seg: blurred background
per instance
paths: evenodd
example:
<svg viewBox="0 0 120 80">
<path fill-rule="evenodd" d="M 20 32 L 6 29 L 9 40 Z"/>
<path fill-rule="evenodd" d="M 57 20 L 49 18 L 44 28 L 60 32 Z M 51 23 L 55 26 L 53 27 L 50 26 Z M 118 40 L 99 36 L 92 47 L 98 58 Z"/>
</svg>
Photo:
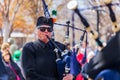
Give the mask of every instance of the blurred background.
<svg viewBox="0 0 120 80">
<path fill-rule="evenodd" d="M 42 0 L 0 0 L 0 44 L 7 41 L 9 37 L 11 37 L 15 39 L 17 44 L 19 48 L 23 46 L 26 42 L 32 41 L 36 39 L 35 32 L 34 33 L 35 29 L 36 21 L 38 17 L 44 15 L 44 12 Z M 112 30 L 112 22 L 109 15 L 109 11 L 105 4 L 106 1 L 113 3 L 112 8 L 115 14 L 118 26 L 119 28 L 120 24 L 119 22 L 120 20 L 120 13 L 119 15 L 120 9 L 120 0 L 77 0 L 78 6 L 78 8 L 80 12 L 86 19 L 90 25 L 90 27 L 94 30 L 98 32 L 100 40 L 103 42 L 107 42 L 114 34 Z M 66 36 L 67 26 L 65 26 L 67 21 L 70 21 L 70 25 L 72 25 L 73 24 L 72 19 L 72 13 L 75 12 L 67 8 L 67 5 L 70 0 L 44 0 L 46 3 L 50 14 L 54 19 L 56 24 L 54 26 L 54 36 L 55 40 L 59 41 L 63 43 L 66 39 Z M 74 25 L 77 29 L 74 30 L 74 38 L 73 35 L 72 28 L 69 29 L 69 41 L 72 45 L 73 39 L 75 43 L 79 43 L 81 37 L 83 33 L 84 32 L 78 29 L 82 29 L 84 30 L 85 28 L 77 14 L 75 14 L 74 17 Z M 93 47 L 96 46 L 96 43 L 90 34 L 88 34 L 88 38 L 89 45 Z M 59 25 L 57 24 L 64 24 L 63 26 Z"/>
</svg>

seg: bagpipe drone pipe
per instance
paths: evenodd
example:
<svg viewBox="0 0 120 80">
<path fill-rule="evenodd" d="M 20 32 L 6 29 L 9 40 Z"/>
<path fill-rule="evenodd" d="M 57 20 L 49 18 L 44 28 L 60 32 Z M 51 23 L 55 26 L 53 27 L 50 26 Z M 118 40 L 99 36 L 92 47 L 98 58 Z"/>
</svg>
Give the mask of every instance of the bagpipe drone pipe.
<svg viewBox="0 0 120 80">
<path fill-rule="evenodd" d="M 105 73 L 111 72 L 110 75 L 109 74 L 107 77 L 108 79 L 106 79 L 106 78 L 104 79 L 107 80 L 118 80 L 120 79 L 119 76 L 120 76 L 118 72 L 119 70 L 120 72 L 120 49 L 119 51 L 120 45 L 120 29 L 117 25 L 115 15 L 111 7 L 111 5 L 112 4 L 108 3 L 106 5 L 108 8 L 110 12 L 110 15 L 109 15 L 113 23 L 113 31 L 117 33 L 116 34 L 114 37 L 112 37 L 110 41 L 108 41 L 107 45 L 104 47 L 102 43 L 99 39 L 97 32 L 96 32 L 92 30 L 91 29 L 89 24 L 86 19 L 82 16 L 80 12 L 77 8 L 77 2 L 76 0 L 72 0 L 72 1 L 67 4 L 69 5 L 67 5 L 69 9 L 73 9 L 75 13 L 77 13 L 80 18 L 81 21 L 85 27 L 87 31 L 91 33 L 93 36 L 95 40 L 102 49 L 100 52 L 101 53 L 98 53 L 93 59 L 92 58 L 88 64 L 87 71 L 87 73 L 83 74 L 84 77 L 89 78 L 89 77 L 93 79 L 95 79 L 96 76 L 96 80 L 98 80 L 100 77 L 101 79 L 102 70 L 104 74 Z M 109 79 L 108 76 L 111 76 L 112 73 L 113 75 L 113 71 L 116 75 L 113 76 L 113 78 L 109 77 Z M 103 79 L 104 77 L 104 75 L 103 77 L 102 75 Z M 100 75 L 97 74 L 99 74 L 100 72 Z M 72 7 L 71 5 L 72 3 Z M 106 74 L 105 76 L 106 77 Z"/>
<path fill-rule="evenodd" d="M 42 0 L 44 13 L 45 17 L 48 17 L 49 19 L 50 15 L 47 4 L 46 4 L 45 0 Z"/>
</svg>

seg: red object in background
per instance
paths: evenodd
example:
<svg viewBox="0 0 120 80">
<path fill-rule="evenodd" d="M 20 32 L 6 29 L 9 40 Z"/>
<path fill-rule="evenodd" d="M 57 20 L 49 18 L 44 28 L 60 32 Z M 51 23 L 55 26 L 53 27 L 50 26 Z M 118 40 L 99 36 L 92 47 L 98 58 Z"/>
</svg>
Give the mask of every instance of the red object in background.
<svg viewBox="0 0 120 80">
<path fill-rule="evenodd" d="M 79 73 L 76 77 L 76 80 L 84 80 L 84 77 L 80 74 Z"/>
<path fill-rule="evenodd" d="M 82 64 L 82 60 L 84 56 L 84 54 L 80 52 L 78 52 L 76 58 L 78 62 L 81 66 L 85 64 Z M 79 73 L 76 77 L 76 80 L 84 80 L 84 77 L 80 74 Z"/>
<path fill-rule="evenodd" d="M 80 62 L 78 63 L 82 65 L 82 60 L 84 56 L 84 54 L 79 52 L 77 53 L 77 57 L 76 57 L 78 62 Z M 76 77 L 76 80 L 84 80 L 84 77 L 80 74 L 79 73 Z"/>
<path fill-rule="evenodd" d="M 79 52 L 77 54 L 77 60 L 82 66 L 82 60 L 84 56 L 84 54 Z"/>
</svg>

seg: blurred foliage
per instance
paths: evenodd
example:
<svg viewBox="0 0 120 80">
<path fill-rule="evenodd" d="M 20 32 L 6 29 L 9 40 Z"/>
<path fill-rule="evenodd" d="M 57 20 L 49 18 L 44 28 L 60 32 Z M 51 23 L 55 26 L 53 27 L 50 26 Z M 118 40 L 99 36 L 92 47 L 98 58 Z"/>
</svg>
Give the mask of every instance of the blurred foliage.
<svg viewBox="0 0 120 80">
<path fill-rule="evenodd" d="M 34 32 L 35 26 L 36 21 L 39 16 L 44 15 L 43 4 L 42 5 L 42 0 L 22 0 L 23 1 L 18 10 L 16 13 L 15 12 L 15 9 L 14 9 L 21 0 L 7 0 L 3 0 L 6 1 L 6 5 L 9 4 L 9 1 L 10 1 L 10 6 L 8 7 L 1 6 L 1 3 L 0 6 L 0 27 L 1 29 L 3 24 L 4 18 L 3 13 L 7 15 L 4 15 L 7 16 L 9 23 L 12 19 L 12 16 L 15 13 L 15 19 L 14 17 L 13 22 L 11 29 L 12 30 L 11 32 L 15 31 L 20 32 L 27 34 L 32 34 Z M 72 15 L 71 15 L 73 11 L 66 8 L 67 3 L 71 0 L 45 0 L 49 10 L 50 14 L 52 14 L 52 10 L 56 9 L 55 10 L 57 11 L 56 22 L 57 23 L 67 24 L 66 23 L 66 21 L 70 20 L 70 25 L 72 25 L 72 21 L 71 21 Z M 96 9 L 93 9 L 81 10 L 86 8 L 91 7 L 103 5 L 105 5 L 106 4 L 102 1 L 104 0 L 77 0 L 79 5 L 78 4 L 78 8 L 79 8 L 82 15 L 87 19 L 90 24 L 90 25 L 93 30 L 97 30 L 97 19 Z M 104 41 L 107 41 L 111 37 L 113 33 L 111 28 L 112 24 L 112 23 L 109 16 L 109 12 L 107 7 L 101 7 L 103 8 L 98 8 L 97 10 L 99 10 L 99 18 L 100 16 L 99 26 L 100 38 L 104 39 Z M 66 26 L 61 26 L 55 25 L 54 30 L 55 28 L 55 36 L 56 40 L 63 41 L 65 37 Z M 119 25 L 120 17 L 119 10 L 120 12 L 120 6 L 118 5 L 112 7 L 116 15 L 118 25 Z M 79 18 L 78 15 L 75 14 L 75 25 L 77 28 L 84 29 L 84 27 Z M 82 32 L 77 30 L 75 30 L 75 40 L 78 41 L 82 34 Z M 112 0 L 114 4 L 115 3 L 120 3 L 120 1 L 118 0 Z M 72 38 L 72 29 L 70 29 L 70 37 Z M 8 11 L 4 11 L 8 9 L 10 10 Z M 70 40 L 72 43 L 72 39 Z M 92 37 L 88 36 L 90 37 L 89 39 Z M 61 36 L 63 37 L 58 37 Z M 6 14 L 10 14 L 8 15 Z"/>
</svg>

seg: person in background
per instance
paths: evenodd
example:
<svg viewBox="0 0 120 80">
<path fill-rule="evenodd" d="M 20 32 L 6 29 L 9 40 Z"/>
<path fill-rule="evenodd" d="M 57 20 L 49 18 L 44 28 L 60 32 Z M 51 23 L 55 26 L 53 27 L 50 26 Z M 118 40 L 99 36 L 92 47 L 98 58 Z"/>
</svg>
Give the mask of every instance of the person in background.
<svg viewBox="0 0 120 80">
<path fill-rule="evenodd" d="M 32 42 L 29 42 L 24 45 L 22 52 L 22 65 L 25 76 L 27 80 L 62 80 L 59 75 L 58 68 L 57 66 L 64 66 L 62 65 L 57 65 L 56 58 L 57 60 L 56 52 L 53 50 L 56 48 L 52 41 L 54 41 L 54 42 L 63 52 L 66 48 L 65 45 L 61 44 L 63 43 L 57 42 L 54 40 L 48 40 L 52 38 L 51 37 L 53 29 L 53 23 L 54 25 L 52 18 L 49 18 L 42 16 L 37 19 L 36 30 L 36 34 L 38 39 Z M 62 60 L 61 55 L 60 50 L 59 52 L 58 50 L 58 54 Z"/>
<path fill-rule="evenodd" d="M 16 44 L 14 39 L 13 38 L 9 38 L 8 41 L 8 42 L 10 46 L 10 52 L 12 56 L 13 54 L 18 48 L 17 44 Z"/>
<path fill-rule="evenodd" d="M 11 59 L 11 55 L 9 49 L 10 49 L 10 45 L 7 43 L 3 43 L 1 47 L 1 51 L 0 55 L 1 53 L 1 58 L 2 62 L 0 66 L 1 67 L 3 68 L 0 68 L 1 69 L 3 70 L 0 70 L 0 80 L 24 80 L 23 76 L 20 69 L 16 63 Z"/>
<path fill-rule="evenodd" d="M 81 46 L 77 45 L 79 44 L 75 45 L 75 48 L 77 53 L 75 58 L 77 59 L 70 62 L 73 62 L 73 66 L 75 66 L 70 68 L 73 68 L 73 72 L 70 73 L 72 74 L 68 74 L 67 76 L 65 76 L 63 80 L 86 80 L 86 79 L 88 76 L 86 70 L 87 72 L 86 68 L 88 63 L 91 58 L 93 58 L 94 54 L 95 55 L 93 51 L 92 51 L 90 47 L 87 46 L 88 42 L 87 44 L 85 41 L 83 41 Z M 85 53 L 86 51 L 86 55 L 85 57 Z M 72 54 L 71 58 L 73 56 Z M 72 72 L 72 69 L 71 70 Z"/>
<path fill-rule="evenodd" d="M 13 53 L 12 58 L 13 60 L 20 68 L 22 71 L 21 64 L 21 56 L 22 52 L 19 50 L 17 50 Z"/>
</svg>

